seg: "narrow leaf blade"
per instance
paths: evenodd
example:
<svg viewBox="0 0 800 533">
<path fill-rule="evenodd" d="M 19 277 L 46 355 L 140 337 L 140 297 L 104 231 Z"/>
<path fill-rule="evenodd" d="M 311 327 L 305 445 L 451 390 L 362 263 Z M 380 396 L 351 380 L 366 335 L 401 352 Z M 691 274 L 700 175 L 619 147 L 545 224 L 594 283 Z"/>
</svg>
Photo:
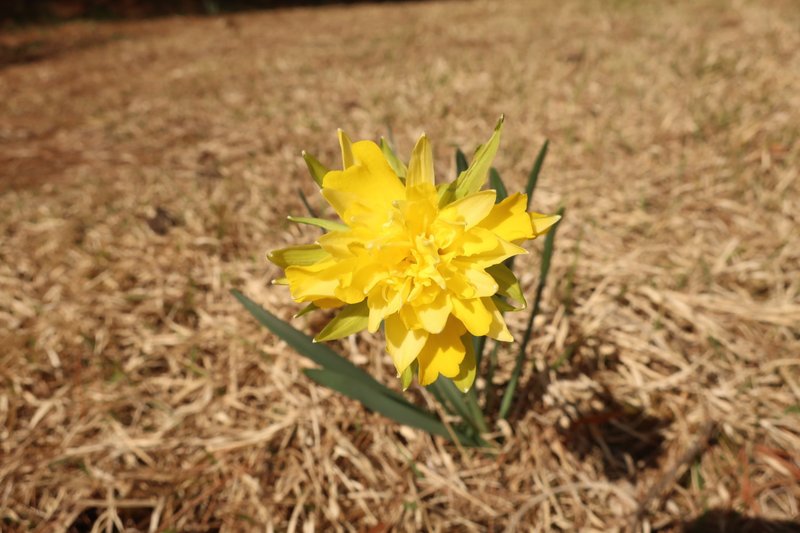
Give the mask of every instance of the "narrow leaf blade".
<svg viewBox="0 0 800 533">
<path fill-rule="evenodd" d="M 507 198 L 508 194 L 507 190 L 501 178 L 499 173 L 496 168 L 492 167 L 490 170 L 489 179 L 490 187 L 496 191 L 496 203 L 499 203 L 506 198 Z"/>
<path fill-rule="evenodd" d="M 545 141 L 540 149 L 528 178 L 525 190 L 527 197 L 527 209 L 529 211 L 533 193 L 538 182 L 539 175 L 548 151 L 549 144 L 549 140 L 545 140 Z"/>
<path fill-rule="evenodd" d="M 346 376 L 351 382 L 351 386 L 363 386 L 391 397 L 398 401 L 408 403 L 401 394 L 379 383 L 363 370 L 335 352 L 325 344 L 314 344 L 311 338 L 269 312 L 235 289 L 230 292 L 257 320 L 301 355 L 308 358 L 322 367 Z"/>
<path fill-rule="evenodd" d="M 352 386 L 352 382 L 345 376 L 333 371 L 322 369 L 305 369 L 304 373 L 316 382 L 360 402 L 369 409 L 385 416 L 401 424 L 421 429 L 431 434 L 451 439 L 451 435 L 446 426 L 432 414 L 418 410 L 409 405 L 405 405 L 385 396 L 376 394 L 371 391 Z M 477 440 L 460 432 L 454 428 L 453 432 L 463 445 L 472 446 L 478 445 Z"/>
</svg>

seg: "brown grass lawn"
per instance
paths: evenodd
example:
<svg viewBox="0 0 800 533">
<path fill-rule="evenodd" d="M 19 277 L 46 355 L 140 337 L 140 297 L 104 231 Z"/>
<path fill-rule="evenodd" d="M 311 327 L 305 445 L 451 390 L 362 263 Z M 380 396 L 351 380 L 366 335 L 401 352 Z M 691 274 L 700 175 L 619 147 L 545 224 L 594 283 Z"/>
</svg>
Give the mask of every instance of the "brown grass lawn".
<svg viewBox="0 0 800 533">
<path fill-rule="evenodd" d="M 742 531 L 798 531 L 800 482 L 800 13 L 794 1 L 601 2 L 503 0 L 282 10 L 212 18 L 172 18 L 126 23 L 81 22 L 8 31 L 0 36 L 0 527 L 4 531 L 243 531 Z M 521 188 L 538 146 L 548 137 L 552 145 L 533 204 L 540 212 L 568 207 L 516 410 L 510 421 L 493 427 L 491 451 L 467 450 L 388 421 L 314 384 L 300 372 L 308 364 L 257 325 L 228 293 L 236 287 L 286 319 L 296 310 L 285 289 L 268 284 L 280 272 L 263 258 L 270 248 L 312 240 L 316 232 L 287 225 L 285 215 L 303 213 L 298 187 L 324 208 L 298 154 L 304 148 L 334 166 L 337 126 L 358 138 L 376 138 L 390 130 L 404 155 L 423 128 L 433 140 L 440 177 L 454 174 L 453 146 L 470 149 L 486 139 L 501 112 L 508 118 L 497 166 L 512 188 Z M 361 335 L 334 346 L 387 384 L 397 385 L 380 336 Z M 519 265 L 529 295 L 535 285 L 541 240 Z M 507 381 L 515 353 L 501 350 L 497 384 Z M 526 316 L 508 316 L 518 338 Z M 320 323 L 303 317 L 293 323 L 310 331 Z"/>
</svg>

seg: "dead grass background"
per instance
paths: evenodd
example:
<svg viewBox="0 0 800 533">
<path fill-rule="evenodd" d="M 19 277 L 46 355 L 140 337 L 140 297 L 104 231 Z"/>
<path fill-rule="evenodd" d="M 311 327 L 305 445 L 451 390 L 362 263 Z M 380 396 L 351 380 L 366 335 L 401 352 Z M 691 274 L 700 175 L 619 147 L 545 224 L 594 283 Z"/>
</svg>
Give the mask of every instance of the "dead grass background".
<svg viewBox="0 0 800 533">
<path fill-rule="evenodd" d="M 800 243 L 798 238 L 800 127 L 800 14 L 792 2 L 555 2 L 508 0 L 285 10 L 215 18 L 175 18 L 129 23 L 80 22 L 5 33 L 0 88 L 0 511 L 3 531 L 113 530 L 176 531 L 302 530 L 397 531 L 610 531 L 614 530 L 707 531 L 713 517 L 791 531 L 800 513 Z M 301 188 L 322 208 L 298 155 L 302 148 L 335 163 L 337 126 L 360 138 L 374 138 L 391 129 L 402 154 L 424 128 L 434 141 L 440 175 L 453 173 L 452 147 L 482 143 L 501 112 L 508 118 L 498 166 L 507 181 L 520 188 L 540 142 L 553 142 L 534 204 L 541 212 L 567 205 L 548 291 L 531 351 L 536 369 L 524 376 L 522 408 L 496 430 L 497 452 L 467 451 L 396 425 L 312 384 L 299 372 L 305 363 L 258 326 L 227 292 L 235 286 L 287 319 L 294 311 L 284 289 L 268 283 L 278 272 L 263 259 L 268 249 L 313 238 L 313 232 L 286 226 L 285 215 L 304 212 L 295 190 Z M 340 344 L 341 350 L 388 383 L 395 383 L 378 337 L 362 336 Z M 518 263 L 528 291 L 535 282 L 535 254 Z M 500 382 L 507 378 L 513 354 L 502 352 Z M 510 317 L 518 335 L 524 316 Z"/>
</svg>

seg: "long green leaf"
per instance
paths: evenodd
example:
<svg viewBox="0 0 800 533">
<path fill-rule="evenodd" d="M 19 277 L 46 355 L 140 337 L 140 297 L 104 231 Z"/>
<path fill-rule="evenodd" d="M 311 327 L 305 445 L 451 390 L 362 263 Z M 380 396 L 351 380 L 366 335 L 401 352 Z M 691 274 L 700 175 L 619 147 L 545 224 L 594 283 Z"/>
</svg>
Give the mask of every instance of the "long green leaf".
<svg viewBox="0 0 800 533">
<path fill-rule="evenodd" d="M 353 386 L 352 381 L 346 376 L 334 371 L 322 369 L 305 369 L 304 373 L 316 382 L 360 402 L 367 408 L 383 415 L 399 423 L 420 429 L 432 434 L 451 439 L 451 434 L 445 425 L 432 414 L 420 411 L 407 404 L 400 403 L 386 396 L 372 393 L 372 391 Z M 476 446 L 480 443 L 473 437 L 467 435 L 453 427 L 453 433 L 464 446 Z"/>
<path fill-rule="evenodd" d="M 534 321 L 539 312 L 541 299 L 548 275 L 553 254 L 556 231 L 560 223 L 558 223 L 546 234 L 539 280 L 537 287 L 534 303 L 523 338 L 520 343 L 519 351 L 511 377 L 503 395 L 499 411 L 498 418 L 503 419 L 507 417 L 519 380 L 526 358 L 526 348 L 530 340 Z M 564 208 L 560 208 L 558 214 L 563 218 Z"/>
<path fill-rule="evenodd" d="M 460 175 L 462 172 L 466 171 L 469 165 L 465 154 L 460 148 L 456 148 L 455 156 L 456 166 L 456 176 Z"/>
<path fill-rule="evenodd" d="M 490 187 L 496 191 L 496 203 L 499 203 L 506 198 L 507 198 L 508 194 L 507 190 L 501 178 L 499 173 L 495 167 L 491 167 L 489 177 L 489 181 Z"/>
<path fill-rule="evenodd" d="M 426 388 L 432 391 L 436 391 L 435 396 L 442 403 L 444 407 L 448 407 L 478 433 L 486 432 L 485 423 L 483 429 L 479 424 L 478 420 L 475 419 L 466 402 L 466 395 L 460 392 L 452 382 L 448 379 L 440 378 Z"/>
<path fill-rule="evenodd" d="M 311 338 L 277 317 L 254 302 L 234 288 L 231 292 L 258 321 L 300 354 L 310 359 L 322 367 L 346 376 L 350 381 L 352 387 L 357 388 L 361 386 L 368 388 L 373 391 L 379 392 L 411 406 L 401 394 L 381 384 L 364 371 L 334 351 L 326 345 L 314 343 Z"/>
<path fill-rule="evenodd" d="M 308 199 L 302 190 L 298 188 L 297 191 L 300 198 L 302 202 L 306 208 L 309 214 L 313 218 L 317 218 L 317 214 L 309 202 Z"/>
<path fill-rule="evenodd" d="M 528 178 L 525 191 L 527 196 L 527 210 L 529 210 L 534 190 L 538 182 L 539 175 L 549 147 L 549 140 L 545 140 L 537 156 Z"/>
</svg>

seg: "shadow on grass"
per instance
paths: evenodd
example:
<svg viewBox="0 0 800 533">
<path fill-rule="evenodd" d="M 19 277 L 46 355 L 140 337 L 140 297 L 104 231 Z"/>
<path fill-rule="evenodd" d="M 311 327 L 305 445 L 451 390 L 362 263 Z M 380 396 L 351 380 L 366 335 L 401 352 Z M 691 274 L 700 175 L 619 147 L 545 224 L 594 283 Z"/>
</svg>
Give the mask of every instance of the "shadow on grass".
<svg viewBox="0 0 800 533">
<path fill-rule="evenodd" d="M 684 522 L 681 529 L 682 533 L 800 533 L 800 522 L 779 520 L 770 520 L 756 517 L 751 518 L 732 510 L 713 509 L 690 521 Z"/>
<path fill-rule="evenodd" d="M 593 458 L 599 459 L 607 479 L 614 480 L 624 479 L 634 480 L 641 471 L 658 467 L 660 459 L 665 451 L 663 430 L 671 424 L 671 419 L 655 417 L 638 408 L 627 405 L 619 401 L 607 391 L 597 397 L 603 408 L 592 408 L 581 411 L 578 417 L 567 428 L 560 431 L 563 443 L 570 451 L 582 460 Z"/>
</svg>

